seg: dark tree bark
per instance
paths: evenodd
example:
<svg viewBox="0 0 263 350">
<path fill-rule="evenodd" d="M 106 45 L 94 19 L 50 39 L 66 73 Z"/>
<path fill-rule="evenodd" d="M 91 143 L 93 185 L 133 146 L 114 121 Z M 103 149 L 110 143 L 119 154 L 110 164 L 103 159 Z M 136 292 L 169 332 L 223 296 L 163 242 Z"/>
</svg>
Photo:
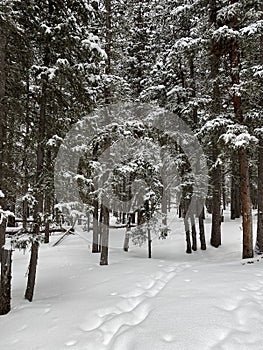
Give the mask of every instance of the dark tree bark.
<svg viewBox="0 0 263 350">
<path fill-rule="evenodd" d="M 212 169 L 212 184 L 213 188 L 212 191 L 213 195 L 212 210 L 212 223 L 211 238 L 210 242 L 212 246 L 218 248 L 221 244 L 221 168 L 219 164 Z"/>
<path fill-rule="evenodd" d="M 256 252 L 259 254 L 263 254 L 263 137 L 261 137 L 259 142 L 258 151 L 258 209 L 257 228 Z"/>
<path fill-rule="evenodd" d="M 49 148 L 46 152 L 46 161 L 47 179 L 45 191 L 44 209 L 45 215 L 45 227 L 44 242 L 45 244 L 49 243 L 50 237 L 50 217 L 52 210 L 51 211 L 52 203 L 52 195 L 53 181 L 52 170 L 53 172 L 52 165 L 52 156 L 51 151 Z"/>
<path fill-rule="evenodd" d="M 31 250 L 29 266 L 28 277 L 26 290 L 25 295 L 25 299 L 26 299 L 31 302 L 32 302 L 34 293 L 35 282 L 36 276 L 37 263 L 38 259 L 38 254 L 39 244 L 37 241 L 33 241 L 31 245 Z M 34 229 L 34 234 L 37 235 L 39 234 L 39 224 L 35 222 Z"/>
<path fill-rule="evenodd" d="M 242 209 L 243 233 L 243 249 L 242 258 L 249 258 L 253 257 L 253 240 L 252 217 L 251 202 L 250 189 L 249 166 L 247 150 L 243 148 L 240 148 L 238 154 L 239 161 L 240 181 L 240 190 Z M 229 53 L 229 58 L 231 66 L 231 80 L 232 86 L 238 86 L 240 83 L 240 52 L 239 43 L 237 39 L 233 39 L 231 47 Z M 233 98 L 232 96 L 234 113 L 236 118 L 236 121 L 242 125 L 244 124 L 244 120 L 242 112 L 242 102 L 241 97 L 233 88 Z M 231 21 L 231 27 L 237 30 L 239 25 L 237 16 L 234 16 Z M 232 4 L 236 3 L 236 0 L 231 0 Z"/>
<path fill-rule="evenodd" d="M 0 259 L 1 261 L 2 248 L 4 247 L 5 243 L 5 239 L 6 223 L 6 219 L 0 217 L 1 222 L 0 223 Z"/>
<path fill-rule="evenodd" d="M 5 150 L 6 144 L 6 104 L 5 100 L 6 96 L 6 81 L 7 77 L 6 66 L 7 44 L 7 31 L 6 24 L 0 16 L 0 189 L 4 192 L 6 192 L 5 183 L 5 156 L 6 148 Z M 5 199 L 0 198 L 0 204 L 5 210 Z"/>
<path fill-rule="evenodd" d="M 12 251 L 1 248 L 1 275 L 0 296 L 0 315 L 4 315 L 8 313 L 11 309 L 11 281 L 12 275 L 11 277 L 12 256 Z"/>
<path fill-rule="evenodd" d="M 109 239 L 109 209 L 104 205 L 102 205 L 103 225 L 102 233 L 101 246 L 101 250 L 100 265 L 108 265 L 108 259 Z"/>
<path fill-rule="evenodd" d="M 126 230 L 124 242 L 123 250 L 127 252 L 128 252 L 129 246 L 130 233 L 131 229 L 131 218 L 129 215 L 128 220 Z"/>
<path fill-rule="evenodd" d="M 148 244 L 148 258 L 152 258 L 152 243 L 151 232 L 150 227 L 147 227 Z"/>
<path fill-rule="evenodd" d="M 23 230 L 26 231 L 27 227 L 28 211 L 28 203 L 27 199 L 24 199 L 23 202 L 23 211 L 22 216 L 23 226 Z"/>
<path fill-rule="evenodd" d="M 197 237 L 196 228 L 195 219 L 194 215 L 191 215 L 190 218 L 191 225 L 192 241 L 192 250 L 195 251 L 197 250 Z"/>
<path fill-rule="evenodd" d="M 187 254 L 191 254 L 192 252 L 191 245 L 190 230 L 188 218 L 185 215 L 184 218 L 184 222 L 186 237 L 186 243 L 187 247 L 186 252 Z"/>
<path fill-rule="evenodd" d="M 240 179 L 238 161 L 236 156 L 234 157 L 233 155 L 232 160 L 231 181 L 231 219 L 233 220 L 240 217 L 241 215 L 241 211 L 240 190 Z"/>
<path fill-rule="evenodd" d="M 201 250 L 206 250 L 206 241 L 205 236 L 204 219 L 204 206 L 200 214 L 199 215 L 199 231 L 201 247 Z"/>
<path fill-rule="evenodd" d="M 107 55 L 106 69 L 105 71 L 106 75 L 110 75 L 111 73 L 111 58 L 112 38 L 112 9 L 111 0 L 105 0 L 105 11 L 106 37 L 105 51 Z M 105 89 L 104 93 L 105 99 L 106 104 L 109 104 L 111 101 L 111 91 L 109 86 L 106 86 Z"/>
<path fill-rule="evenodd" d="M 218 143 L 218 135 L 212 135 L 212 161 L 213 163 L 211 171 L 212 199 L 212 219 L 211 238 L 210 242 L 212 246 L 217 247 L 221 246 L 221 167 L 217 160 L 218 160 L 219 151 L 217 141 Z M 220 74 L 219 70 L 220 66 L 220 56 L 216 49 L 217 43 L 212 40 L 211 44 L 210 57 L 210 76 L 212 84 L 212 94 L 211 113 L 213 117 L 218 117 L 221 111 L 221 100 L 219 82 L 219 78 Z M 209 3 L 209 17 L 211 26 L 216 28 L 218 27 L 217 20 L 217 13 L 218 9 L 216 0 L 214 0 Z"/>
<path fill-rule="evenodd" d="M 247 152 L 244 148 L 239 151 L 240 173 L 240 180 L 241 194 L 242 208 L 243 230 L 243 252 L 242 256 L 244 259 L 253 257 L 253 243 L 252 220 L 252 214 L 250 198 L 249 170 Z"/>
<path fill-rule="evenodd" d="M 99 206 L 98 201 L 96 198 L 94 201 L 93 219 L 93 236 L 92 249 L 92 253 L 99 253 L 100 249 L 99 248 L 99 232 L 98 234 L 99 229 L 99 225 L 98 221 L 99 217 L 99 212 L 98 214 Z"/>
<path fill-rule="evenodd" d="M 165 226 L 167 226 L 167 210 L 168 200 L 167 193 L 167 189 L 166 176 L 164 171 L 162 176 L 163 182 L 163 186 L 162 197 L 161 204 L 162 220 L 162 224 Z"/>
</svg>

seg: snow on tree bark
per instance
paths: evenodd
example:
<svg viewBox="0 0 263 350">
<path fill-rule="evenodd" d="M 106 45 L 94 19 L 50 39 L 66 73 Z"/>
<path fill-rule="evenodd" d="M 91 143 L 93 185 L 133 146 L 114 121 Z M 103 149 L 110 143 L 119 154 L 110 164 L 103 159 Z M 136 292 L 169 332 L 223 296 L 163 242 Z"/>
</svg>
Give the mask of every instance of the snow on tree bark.
<svg viewBox="0 0 263 350">
<path fill-rule="evenodd" d="M 0 315 L 4 315 L 8 313 L 11 309 L 11 281 L 12 275 L 11 277 L 12 257 L 12 250 L 8 250 L 3 248 L 1 248 L 1 271 L 0 292 Z"/>
</svg>

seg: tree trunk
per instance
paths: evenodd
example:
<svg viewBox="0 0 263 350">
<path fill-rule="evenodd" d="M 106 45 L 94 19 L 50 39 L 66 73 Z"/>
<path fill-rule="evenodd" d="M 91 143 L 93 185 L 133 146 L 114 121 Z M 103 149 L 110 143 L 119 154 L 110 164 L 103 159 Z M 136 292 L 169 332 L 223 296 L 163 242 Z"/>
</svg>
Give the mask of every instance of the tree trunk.
<svg viewBox="0 0 263 350">
<path fill-rule="evenodd" d="M 5 244 L 5 240 L 6 224 L 6 218 L 2 217 L 0 217 L 0 259 L 1 261 L 2 248 L 3 248 Z"/>
<path fill-rule="evenodd" d="M 218 248 L 221 244 L 221 169 L 220 165 L 216 165 L 212 170 L 212 184 L 213 188 L 212 193 L 213 193 L 212 212 L 212 223 L 211 236 L 211 240 L 210 242 L 212 246 Z"/>
<path fill-rule="evenodd" d="M 6 94 L 6 77 L 7 73 L 6 70 L 7 36 L 7 32 L 6 27 L 4 21 L 0 18 L 0 189 L 5 193 L 6 188 L 4 183 L 5 175 L 5 156 L 6 134 L 6 104 L 5 100 Z M 5 210 L 5 199 L 0 197 L 0 204 Z"/>
<path fill-rule="evenodd" d="M 201 250 L 206 250 L 206 241 L 205 236 L 204 219 L 204 206 L 200 214 L 199 215 L 199 231 L 201 247 Z"/>
<path fill-rule="evenodd" d="M 99 225 L 98 221 L 99 215 L 98 211 L 99 207 L 98 201 L 96 198 L 94 201 L 93 222 L 93 236 L 92 249 L 92 253 L 98 253 L 99 251 L 99 236 L 98 232 L 99 230 Z"/>
<path fill-rule="evenodd" d="M 37 192 L 36 196 L 37 202 L 37 212 L 42 213 L 43 211 L 43 202 L 44 198 L 43 193 L 44 189 L 43 188 L 43 175 L 44 161 L 45 147 L 44 143 L 46 126 L 46 84 L 47 83 L 43 82 L 40 103 L 40 111 L 39 118 L 37 146 L 37 167 L 36 176 Z"/>
<path fill-rule="evenodd" d="M 0 296 L 0 315 L 4 315 L 8 313 L 11 309 L 11 278 L 12 254 L 12 250 L 8 250 L 1 248 L 1 275 Z"/>
<path fill-rule="evenodd" d="M 103 225 L 102 233 L 101 246 L 101 250 L 100 265 L 108 265 L 108 260 L 109 232 L 109 209 L 104 205 L 102 205 Z"/>
<path fill-rule="evenodd" d="M 28 277 L 26 290 L 25 295 L 25 299 L 26 299 L 31 302 L 33 299 L 34 289 L 35 285 L 36 273 L 37 266 L 38 256 L 39 243 L 37 241 L 33 241 L 31 245 L 31 250 L 29 266 Z M 39 224 L 35 224 L 34 230 L 34 234 L 37 235 L 39 234 Z"/>
<path fill-rule="evenodd" d="M 50 215 L 51 203 L 51 199 L 49 194 L 46 194 L 45 201 L 45 227 L 44 242 L 45 244 L 49 243 L 50 233 Z"/>
<path fill-rule="evenodd" d="M 148 258 L 152 258 L 152 243 L 151 232 L 150 227 L 147 227 L 148 243 Z"/>
<path fill-rule="evenodd" d="M 167 226 L 167 206 L 168 202 L 167 193 L 167 185 L 165 179 L 165 173 L 163 176 L 163 184 L 164 188 L 163 189 L 161 205 L 162 219 L 162 224 L 165 226 Z"/>
<path fill-rule="evenodd" d="M 249 258 L 253 257 L 253 239 L 252 216 L 251 203 L 250 190 L 249 167 L 248 158 L 246 149 L 240 148 L 238 154 L 239 159 L 240 183 L 240 190 L 242 211 L 243 231 L 243 249 L 242 258 Z M 240 51 L 239 44 L 238 40 L 234 39 L 233 40 L 229 53 L 229 58 L 231 66 L 231 71 L 230 71 L 232 86 L 238 86 L 240 83 Z M 233 88 L 233 107 L 236 121 L 242 125 L 244 124 L 244 119 L 242 111 L 242 102 L 240 94 L 235 92 L 237 90 Z M 237 31 L 239 25 L 237 16 L 234 16 L 231 21 L 231 27 Z M 231 0 L 232 5 L 237 2 L 236 0 Z"/>
<path fill-rule="evenodd" d="M 232 159 L 232 163 L 231 182 L 231 219 L 233 220 L 240 217 L 241 215 L 240 195 L 240 180 L 238 163 L 237 158 L 233 156 Z"/>
<path fill-rule="evenodd" d="M 197 250 L 197 239 L 196 228 L 195 219 L 194 215 L 191 215 L 190 218 L 191 224 L 192 240 L 192 250 L 195 251 Z"/>
<path fill-rule="evenodd" d="M 111 73 L 111 57 L 112 37 L 112 21 L 111 16 L 112 18 L 111 0 L 105 0 L 105 12 L 106 36 L 105 40 L 106 42 L 105 47 L 105 51 L 107 55 L 106 67 L 105 71 L 106 75 L 110 75 Z M 106 104 L 109 104 L 111 101 L 111 93 L 110 86 L 106 86 L 104 91 L 104 95 Z"/>
<path fill-rule="evenodd" d="M 242 258 L 253 258 L 253 241 L 252 218 L 252 213 L 250 199 L 250 192 L 249 173 L 249 169 L 247 153 L 245 149 L 240 149 L 239 152 L 240 174 L 240 182 L 241 196 L 242 208 L 243 230 L 243 251 Z"/>
<path fill-rule="evenodd" d="M 258 153 L 258 207 L 257 228 L 257 235 L 256 248 L 256 252 L 259 254 L 263 254 L 263 137 L 261 137 L 259 142 Z"/>
<path fill-rule="evenodd" d="M 132 219 L 130 215 L 128 218 L 128 219 L 126 231 L 125 236 L 123 250 L 124 248 L 124 251 L 128 252 L 129 246 L 130 233 L 131 229 L 131 219 Z"/>
<path fill-rule="evenodd" d="M 28 211 L 28 203 L 27 199 L 24 199 L 22 205 L 23 212 L 22 215 L 23 226 L 23 230 L 26 231 L 27 227 Z"/>
<path fill-rule="evenodd" d="M 186 238 L 186 242 L 187 246 L 186 253 L 191 254 L 192 252 L 191 246 L 190 231 L 189 225 L 188 218 L 184 216 L 184 222 Z"/>
</svg>

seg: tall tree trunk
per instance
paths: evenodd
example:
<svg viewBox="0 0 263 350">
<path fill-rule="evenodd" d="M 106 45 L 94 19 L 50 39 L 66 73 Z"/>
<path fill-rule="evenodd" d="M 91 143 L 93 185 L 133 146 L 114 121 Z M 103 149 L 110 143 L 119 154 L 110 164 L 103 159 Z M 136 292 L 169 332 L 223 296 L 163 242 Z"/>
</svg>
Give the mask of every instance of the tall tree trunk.
<svg viewBox="0 0 263 350">
<path fill-rule="evenodd" d="M 152 258 L 152 244 L 151 231 L 149 226 L 147 224 L 147 230 L 148 246 L 148 258 Z"/>
<path fill-rule="evenodd" d="M 0 16 L 0 190 L 6 193 L 5 182 L 5 167 L 4 165 L 5 161 L 6 129 L 6 105 L 5 101 L 6 93 L 6 82 L 7 74 L 6 70 L 7 38 L 7 29 L 5 23 Z M 5 199 L 0 197 L 0 205 L 6 210 L 5 203 Z"/>
<path fill-rule="evenodd" d="M 231 177 L 231 219 L 233 220 L 240 217 L 241 215 L 240 194 L 240 178 L 237 157 L 233 155 L 231 160 L 232 164 Z"/>
<path fill-rule="evenodd" d="M 250 198 L 249 168 L 247 153 L 248 152 L 244 149 L 239 150 L 240 174 L 240 183 L 241 195 L 242 207 L 243 229 L 243 251 L 242 258 L 249 258 L 253 257 L 253 242 L 252 219 L 252 214 Z"/>
<path fill-rule="evenodd" d="M 103 225 L 102 233 L 101 246 L 101 250 L 100 265 L 108 265 L 108 259 L 109 239 L 109 209 L 104 205 L 102 205 Z"/>
<path fill-rule="evenodd" d="M 93 218 L 93 236 L 92 249 L 92 253 L 98 253 L 99 251 L 99 221 L 98 223 L 99 217 L 99 204 L 97 199 L 94 199 L 94 203 Z"/>
<path fill-rule="evenodd" d="M 243 233 L 243 251 L 242 258 L 249 258 L 253 257 L 253 239 L 252 216 L 251 204 L 250 189 L 249 166 L 247 151 L 246 149 L 240 148 L 238 154 L 239 159 L 240 175 L 240 190 L 242 209 Z M 231 78 L 232 86 L 239 86 L 240 82 L 240 51 L 239 44 L 237 39 L 233 39 L 229 54 L 229 58 L 231 66 Z M 240 94 L 236 93 L 236 89 L 233 89 L 233 107 L 236 121 L 242 125 L 244 124 L 244 120 L 242 112 L 242 103 Z M 234 16 L 231 22 L 232 29 L 238 29 L 238 20 L 237 16 Z M 232 5 L 237 2 L 236 0 L 231 0 Z"/>
<path fill-rule="evenodd" d="M 256 248 L 256 252 L 259 254 L 263 254 L 263 137 L 261 137 L 259 142 L 258 151 L 258 207 L 257 228 L 257 233 Z"/>
<path fill-rule="evenodd" d="M 212 184 L 213 188 L 212 193 L 213 193 L 212 212 L 212 223 L 211 236 L 211 240 L 210 242 L 212 246 L 218 248 L 221 244 L 221 169 L 220 165 L 215 165 L 213 169 L 212 170 Z"/>
<path fill-rule="evenodd" d="M 1 248 L 1 271 L 0 292 L 0 315 L 4 315 L 8 313 L 11 309 L 11 277 L 12 255 L 12 250 L 7 250 L 3 248 Z"/>
<path fill-rule="evenodd" d="M 206 250 L 206 241 L 205 236 L 204 219 L 204 206 L 203 208 L 199 215 L 199 233 L 201 246 L 201 250 Z"/>
<path fill-rule="evenodd" d="M 48 78 L 45 76 L 43 79 L 40 99 L 39 120 L 38 128 L 37 141 L 37 162 L 36 181 L 38 189 L 36 196 L 37 202 L 37 211 L 43 214 L 44 198 L 44 194 L 45 190 L 43 181 L 45 153 L 46 126 L 47 123 L 46 118 L 47 111 L 48 91 Z M 45 44 L 44 49 L 44 53 L 43 62 L 45 67 L 50 67 L 51 62 L 51 58 L 50 43 L 52 39 L 51 35 L 49 35 Z M 51 23 L 54 10 L 54 4 L 52 0 L 48 1 L 49 10 L 48 8 L 49 13 L 48 14 Z"/>
<path fill-rule="evenodd" d="M 4 247 L 5 243 L 6 224 L 6 219 L 5 217 L 1 217 L 1 214 L 0 217 L 0 259 L 1 261 L 2 249 Z"/>
<path fill-rule="evenodd" d="M 195 251 L 197 250 L 197 238 L 196 229 L 195 218 L 193 214 L 190 217 L 191 226 L 192 238 L 192 250 Z"/>
<path fill-rule="evenodd" d="M 105 10 L 106 10 L 105 14 L 106 34 L 106 38 L 105 51 L 107 55 L 106 69 L 105 71 L 106 75 L 110 75 L 111 73 L 111 58 L 112 38 L 112 15 L 111 0 L 105 0 Z M 111 101 L 111 91 L 109 86 L 106 86 L 105 89 L 104 93 L 105 99 L 106 104 L 109 104 Z"/>
<path fill-rule="evenodd" d="M 163 186 L 162 195 L 161 204 L 162 220 L 162 224 L 165 226 L 167 226 L 167 207 L 168 203 L 167 188 L 167 181 L 165 172 L 162 168 L 162 176 Z M 162 156 L 163 158 L 163 155 Z"/>
<path fill-rule="evenodd" d="M 47 180 L 45 184 L 45 198 L 44 202 L 45 222 L 45 227 L 44 242 L 45 244 L 49 243 L 50 235 L 50 217 L 52 210 L 51 211 L 52 199 L 53 188 L 52 165 L 52 158 L 51 151 L 49 148 L 46 153 L 46 158 L 47 162 L 46 166 L 47 174 Z"/>
<path fill-rule="evenodd" d="M 43 186 L 43 174 L 44 162 L 45 146 L 44 142 L 45 138 L 46 124 L 46 82 L 43 82 L 40 103 L 40 109 L 39 120 L 37 142 L 37 166 L 36 177 L 37 191 L 36 195 L 37 203 L 37 212 L 42 213 L 43 211 L 43 203 L 44 199 L 43 192 L 44 191 Z"/>
<path fill-rule="evenodd" d="M 26 290 L 25 295 L 25 299 L 26 299 L 31 302 L 33 300 L 34 290 L 35 285 L 36 273 L 38 257 L 39 244 L 37 241 L 33 241 L 31 245 L 31 250 L 29 266 L 28 277 Z M 39 234 L 39 230 L 40 228 L 38 223 L 35 223 L 34 228 L 34 235 L 38 235 Z"/>
<path fill-rule="evenodd" d="M 128 252 L 129 246 L 130 233 L 131 229 L 131 218 L 132 220 L 131 216 L 128 216 L 128 218 L 126 230 L 124 242 L 123 250 L 127 252 Z"/>
<path fill-rule="evenodd" d="M 218 139 L 218 135 L 212 135 L 213 140 L 212 141 L 212 159 L 213 163 L 211 173 L 212 195 L 212 219 L 211 238 L 210 242 L 212 246 L 217 247 L 221 246 L 221 166 L 217 163 L 219 152 L 217 143 Z M 219 78 L 220 74 L 219 70 L 220 66 L 220 57 L 216 50 L 217 43 L 212 42 L 211 48 L 210 59 L 210 76 L 212 84 L 212 97 L 211 110 L 211 114 L 215 119 L 220 114 L 221 108 L 221 100 L 219 82 Z M 217 27 L 217 13 L 218 9 L 216 0 L 210 2 L 209 14 L 210 16 L 210 23 L 212 27 Z"/>
<path fill-rule="evenodd" d="M 184 215 L 184 222 L 186 238 L 186 244 L 187 248 L 186 249 L 186 253 L 191 254 L 192 252 L 191 245 L 190 230 L 188 218 Z"/>
</svg>

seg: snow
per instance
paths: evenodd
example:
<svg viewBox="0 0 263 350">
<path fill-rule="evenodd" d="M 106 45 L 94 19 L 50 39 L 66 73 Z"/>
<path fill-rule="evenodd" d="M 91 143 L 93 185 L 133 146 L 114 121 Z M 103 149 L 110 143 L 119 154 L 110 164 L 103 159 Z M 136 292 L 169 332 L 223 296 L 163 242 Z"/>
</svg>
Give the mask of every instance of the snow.
<svg viewBox="0 0 263 350">
<path fill-rule="evenodd" d="M 171 212 L 168 225 L 173 229 L 166 240 L 153 239 L 153 259 L 147 259 L 147 245 L 140 248 L 131 245 L 128 253 L 122 250 L 125 229 L 110 229 L 110 266 L 98 266 L 99 255 L 90 253 L 91 233 L 84 232 L 79 225 L 75 235 L 68 236 L 60 245 L 52 248 L 52 244 L 61 236 L 52 235 L 50 245 L 41 245 L 40 251 L 34 300 L 31 304 L 23 299 L 26 283 L 25 273 L 27 269 L 29 255 L 18 251 L 13 252 L 12 309 L 8 315 L 0 317 L 0 326 L 1 332 L 0 345 L 1 349 L 16 350 L 34 350 L 38 349 L 57 350 L 73 349 L 78 350 L 151 350 L 156 349 L 187 350 L 206 349 L 257 350 L 261 348 L 263 319 L 263 274 L 262 269 L 263 259 L 253 259 L 254 264 L 245 264 L 241 257 L 241 220 L 231 221 L 227 212 L 223 226 L 223 244 L 218 250 L 208 245 L 207 251 L 199 250 L 190 255 L 185 255 L 185 240 L 182 220 L 175 219 L 175 212 Z M 212 218 L 208 215 L 206 220 L 207 243 Z"/>
</svg>

